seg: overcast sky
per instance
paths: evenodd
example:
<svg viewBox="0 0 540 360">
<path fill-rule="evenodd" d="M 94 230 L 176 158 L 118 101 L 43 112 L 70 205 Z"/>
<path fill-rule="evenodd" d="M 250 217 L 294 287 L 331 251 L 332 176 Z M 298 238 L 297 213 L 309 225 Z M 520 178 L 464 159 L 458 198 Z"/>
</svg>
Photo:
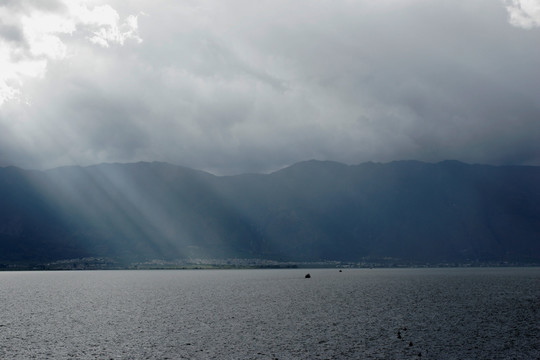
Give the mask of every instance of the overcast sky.
<svg viewBox="0 0 540 360">
<path fill-rule="evenodd" d="M 540 0 L 265 0 L 153 1 L 0 0 L 0 166 L 12 165 L 40 169 L 73 164 L 86 165 L 105 162 L 163 161 L 224 174 L 271 171 L 307 159 L 333 160 L 351 164 L 411 159 L 434 162 L 452 158 L 471 163 L 540 165 Z"/>
</svg>

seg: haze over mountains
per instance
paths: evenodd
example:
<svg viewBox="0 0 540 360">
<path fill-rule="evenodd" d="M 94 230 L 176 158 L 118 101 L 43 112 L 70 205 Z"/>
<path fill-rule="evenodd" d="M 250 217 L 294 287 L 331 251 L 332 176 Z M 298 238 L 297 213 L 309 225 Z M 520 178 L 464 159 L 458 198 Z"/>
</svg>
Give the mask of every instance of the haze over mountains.
<svg viewBox="0 0 540 360">
<path fill-rule="evenodd" d="M 105 164 L 87 167 L 64 167 L 46 171 L 23 170 L 15 167 L 0 168 L 0 263 L 42 262 L 85 257 L 109 257 L 127 260 L 198 258 L 257 258 L 294 261 L 334 260 L 355 261 L 390 257 L 405 262 L 429 262 L 506 261 L 530 263 L 540 261 L 540 167 L 469 165 L 455 161 L 446 161 L 434 164 L 411 161 L 401 161 L 384 164 L 368 163 L 351 166 L 335 162 L 305 161 L 267 175 L 251 174 L 232 176 L 216 176 L 200 171 L 164 163 Z"/>
</svg>

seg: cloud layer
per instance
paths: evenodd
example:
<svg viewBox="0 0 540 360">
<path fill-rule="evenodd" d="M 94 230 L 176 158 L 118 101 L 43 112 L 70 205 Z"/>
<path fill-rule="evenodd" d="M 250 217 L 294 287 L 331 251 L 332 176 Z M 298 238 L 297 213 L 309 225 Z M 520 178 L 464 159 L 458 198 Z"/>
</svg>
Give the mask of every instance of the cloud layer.
<svg viewBox="0 0 540 360">
<path fill-rule="evenodd" d="M 267 171 L 310 158 L 329 159 L 351 163 L 413 159 L 432 161 L 448 159 L 495 164 L 540 164 L 540 74 L 537 70 L 540 56 L 537 1 L 446 1 L 430 2 L 422 0 L 390 1 L 261 1 L 235 0 L 231 3 L 178 1 L 158 5 L 149 0 L 128 2 L 115 1 L 69 2 L 9 2 L 0 9 L 0 17 L 7 20 L 0 28 L 0 99 L 0 165 L 45 168 L 62 165 L 122 161 L 161 160 L 226 174 L 250 171 Z"/>
<path fill-rule="evenodd" d="M 512 25 L 526 29 L 529 29 L 540 26 L 540 1 L 536 0 L 511 0 L 507 2 L 507 8 L 509 15 L 509 20 Z"/>
<path fill-rule="evenodd" d="M 69 54 L 64 39 L 67 35 L 73 37 L 76 32 L 86 34 L 86 39 L 95 44 L 105 47 L 115 44 L 123 45 L 126 40 L 131 39 L 142 43 L 137 31 L 138 27 L 136 16 L 130 15 L 121 23 L 117 11 L 109 5 L 90 6 L 80 1 L 59 1 L 50 0 L 42 2 L 33 1 L 8 2 L 0 7 L 0 64 L 0 98 L 0 105 L 9 100 L 20 100 L 20 89 L 27 78 L 41 78 L 45 76 L 48 62 L 52 60 L 64 60 Z"/>
</svg>

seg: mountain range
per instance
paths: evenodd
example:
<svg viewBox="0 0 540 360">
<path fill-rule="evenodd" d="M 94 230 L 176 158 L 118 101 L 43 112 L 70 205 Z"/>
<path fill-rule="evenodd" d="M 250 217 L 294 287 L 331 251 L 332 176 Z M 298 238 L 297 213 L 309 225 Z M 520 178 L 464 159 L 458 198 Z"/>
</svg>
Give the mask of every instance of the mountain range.
<svg viewBox="0 0 540 360">
<path fill-rule="evenodd" d="M 298 163 L 270 174 L 247 174 L 232 176 L 216 176 L 206 172 L 164 163 L 101 164 L 87 167 L 69 166 L 45 171 L 25 170 L 14 167 L 0 168 L 0 263 L 38 263 L 88 257 L 107 257 L 129 261 L 156 259 L 215 258 L 251 258 L 290 261 L 361 261 L 367 259 L 394 259 L 399 262 L 484 262 L 503 261 L 525 263 L 540 263 L 540 167 L 472 165 L 447 160 L 436 164 L 413 161 L 348 165 L 335 162 L 313 160 Z"/>
</svg>

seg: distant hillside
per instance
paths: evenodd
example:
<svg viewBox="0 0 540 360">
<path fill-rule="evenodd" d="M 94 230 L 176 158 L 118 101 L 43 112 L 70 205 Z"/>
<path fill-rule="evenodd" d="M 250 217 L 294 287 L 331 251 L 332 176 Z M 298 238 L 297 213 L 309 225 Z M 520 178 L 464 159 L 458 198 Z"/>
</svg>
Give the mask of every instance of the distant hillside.
<svg viewBox="0 0 540 360">
<path fill-rule="evenodd" d="M 188 258 L 263 258 L 299 261 L 318 260 L 358 260 L 390 257 L 405 261 L 503 261 L 540 262 L 540 167 L 467 165 L 452 160 L 434 164 L 406 161 L 385 164 L 369 163 L 351 166 L 333 162 L 306 161 L 267 175 L 246 175 L 219 177 L 203 172 L 162 163 L 106 164 L 87 167 L 65 167 L 47 171 L 27 171 L 12 167 L 0 169 L 0 263 L 25 262 L 41 262 L 92 256 L 104 256 L 131 260 Z"/>
</svg>

